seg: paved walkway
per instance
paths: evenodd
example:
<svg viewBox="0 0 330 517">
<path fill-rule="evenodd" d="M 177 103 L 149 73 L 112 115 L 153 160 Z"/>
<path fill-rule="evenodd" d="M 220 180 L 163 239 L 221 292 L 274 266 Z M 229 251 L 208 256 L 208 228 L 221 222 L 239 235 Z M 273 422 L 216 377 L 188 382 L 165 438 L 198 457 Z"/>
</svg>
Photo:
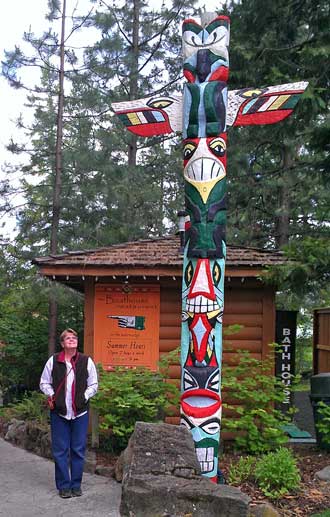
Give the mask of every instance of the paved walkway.
<svg viewBox="0 0 330 517">
<path fill-rule="evenodd" d="M 119 511 L 121 487 L 115 480 L 96 475 L 84 474 L 82 487 L 84 496 L 65 500 L 59 497 L 54 484 L 54 464 L 48 460 L 14 446 L 0 438 L 0 516 L 5 517 L 76 517 L 120 517 Z"/>
<path fill-rule="evenodd" d="M 300 392 L 294 392 L 294 405 L 298 411 L 294 416 L 294 420 L 297 426 L 302 430 L 309 432 L 314 439 L 315 437 L 315 430 L 313 412 L 312 406 L 310 400 L 309 392 L 305 391 Z"/>
</svg>

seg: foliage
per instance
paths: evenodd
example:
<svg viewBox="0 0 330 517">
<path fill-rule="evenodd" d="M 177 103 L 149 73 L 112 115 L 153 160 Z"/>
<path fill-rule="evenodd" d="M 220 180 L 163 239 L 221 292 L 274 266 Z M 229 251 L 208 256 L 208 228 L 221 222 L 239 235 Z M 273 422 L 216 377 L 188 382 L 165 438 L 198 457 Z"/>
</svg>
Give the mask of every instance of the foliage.
<svg viewBox="0 0 330 517">
<path fill-rule="evenodd" d="M 252 357 L 248 351 L 241 351 L 238 366 L 223 366 L 222 387 L 224 391 L 224 407 L 233 411 L 238 418 L 223 419 L 222 429 L 226 432 L 235 432 L 235 447 L 251 454 L 258 454 L 272 450 L 285 443 L 287 438 L 281 427 L 289 420 L 274 406 L 284 400 L 283 386 L 281 382 L 271 374 L 273 366 L 273 357 L 262 361 Z M 225 401 L 228 396 L 237 400 L 238 404 L 229 404 Z"/>
<path fill-rule="evenodd" d="M 21 401 L 14 404 L 10 404 L 9 406 L 2 409 L 1 415 L 4 419 L 8 421 L 14 418 L 21 420 L 25 420 L 34 421 L 43 424 L 47 424 L 49 420 L 49 412 L 47 407 L 45 403 L 45 395 L 35 391 L 30 394 L 23 397 Z"/>
<path fill-rule="evenodd" d="M 323 401 L 319 401 L 317 404 L 316 411 L 317 417 L 315 420 L 315 426 L 319 435 L 321 439 L 321 443 L 328 449 L 330 449 L 330 406 Z"/>
<path fill-rule="evenodd" d="M 330 517 L 330 509 L 327 509 L 321 512 L 322 513 L 312 514 L 311 517 Z"/>
<path fill-rule="evenodd" d="M 93 2 L 88 15 L 77 17 L 78 7 L 66 18 L 68 34 L 65 51 L 65 88 L 67 93 L 64 104 L 63 155 L 60 218 L 58 237 L 59 252 L 65 249 L 88 248 L 163 234 L 176 223 L 176 213 L 183 201 L 181 165 L 181 153 L 177 138 L 135 139 L 112 114 L 110 107 L 112 102 L 142 97 L 148 95 L 162 95 L 165 87 L 167 95 L 178 89 L 182 72 L 179 58 L 180 36 L 177 25 L 180 16 L 191 16 L 193 1 L 187 9 L 181 1 L 173 0 L 169 6 L 150 9 L 146 1 L 128 0 L 124 6 L 119 3 Z M 51 218 L 56 134 L 56 109 L 58 89 L 58 35 L 50 28 L 39 38 L 30 31 L 25 33 L 26 53 L 18 46 L 12 51 L 7 51 L 2 67 L 3 75 L 14 88 L 28 88 L 28 106 L 33 110 L 34 118 L 30 128 L 21 120 L 19 126 L 24 127 L 28 142 L 25 147 L 12 142 L 9 147 L 12 152 L 19 155 L 28 149 L 31 159 L 22 170 L 7 169 L 9 179 L 12 173 L 24 173 L 19 187 L 26 200 L 18 214 L 19 239 L 33 254 L 47 251 Z M 33 88 L 21 83 L 20 72 L 29 66 L 39 67 L 41 81 Z M 89 29 L 93 29 L 94 43 L 79 49 L 74 40 L 76 31 L 83 31 L 90 42 Z M 54 24 L 54 8 L 47 17 Z M 16 193 L 8 187 L 8 199 Z"/>
<path fill-rule="evenodd" d="M 301 479 L 296 460 L 291 450 L 281 446 L 276 452 L 271 452 L 258 459 L 255 466 L 255 472 L 254 474 L 259 487 L 266 496 L 272 499 L 277 499 L 299 488 Z"/>
<path fill-rule="evenodd" d="M 305 309 L 305 313 L 315 307 L 326 307 L 330 301 L 328 276 L 330 271 L 329 236 L 330 191 L 329 186 L 330 157 L 328 144 L 330 135 L 329 112 L 330 91 L 329 86 L 329 2 L 325 0 L 282 1 L 260 0 L 227 0 L 227 9 L 231 18 L 230 69 L 230 88 L 261 87 L 296 81 L 308 81 L 309 85 L 292 116 L 280 123 L 268 126 L 235 128 L 229 129 L 230 142 L 227 169 L 229 202 L 228 213 L 228 241 L 233 244 L 271 248 L 286 246 L 286 253 L 290 260 L 276 278 L 277 284 L 280 288 L 279 305 L 287 309 Z"/>
<path fill-rule="evenodd" d="M 232 220 L 231 231 L 240 242 L 264 246 L 280 246 L 310 236 L 317 238 L 329 233 L 328 223 L 329 203 L 329 195 L 325 186 L 329 180 L 329 154 L 324 136 L 329 134 L 329 63 L 326 56 L 329 46 L 327 27 L 329 16 L 329 4 L 324 0 L 305 0 L 301 2 L 273 2 L 269 0 L 246 0 L 242 2 L 234 0 L 227 2 L 232 22 L 231 39 L 231 72 L 230 83 L 232 88 L 243 88 L 249 86 L 261 87 L 304 80 L 309 82 L 309 86 L 293 115 L 279 124 L 257 127 L 249 127 L 231 131 L 231 145 L 229 149 L 228 174 L 231 178 L 230 187 L 231 201 L 230 216 Z"/>
<path fill-rule="evenodd" d="M 238 485 L 251 479 L 253 476 L 254 469 L 256 460 L 255 457 L 249 456 L 245 457 L 241 456 L 238 462 L 234 463 L 231 462 L 229 469 L 228 482 L 232 485 Z"/>
<path fill-rule="evenodd" d="M 297 239 L 284 248 L 285 255 L 287 260 L 283 265 L 269 268 L 268 275 L 268 280 L 273 283 L 282 286 L 280 300 L 282 305 L 288 302 L 296 308 L 300 306 L 302 297 L 305 297 L 308 307 L 323 306 L 329 305 L 330 301 L 330 295 L 328 287 L 330 272 L 328 260 L 330 251 L 329 241 L 328 237 L 306 237 L 303 239 Z"/>
<path fill-rule="evenodd" d="M 99 369 L 99 391 L 91 401 L 91 405 L 98 410 L 100 421 L 100 429 L 109 431 L 113 449 L 124 449 L 137 421 L 157 422 L 162 421 L 166 413 L 170 411 L 171 406 L 177 406 L 179 402 L 179 391 L 177 387 L 164 381 L 168 376 L 167 365 L 160 360 L 159 372 L 154 372 L 142 367 L 132 368 L 116 367 L 114 371 L 108 372 Z M 177 362 L 177 351 L 174 356 Z"/>
<path fill-rule="evenodd" d="M 259 487 L 266 496 L 272 499 L 276 499 L 282 497 L 288 493 L 299 488 L 300 480 L 300 475 L 295 458 L 291 450 L 281 446 L 277 451 L 267 453 L 258 458 L 250 456 L 243 456 L 236 462 L 231 462 L 229 469 L 228 480 L 229 484 L 234 485 L 240 485 L 245 482 L 252 481 L 256 482 Z"/>
<path fill-rule="evenodd" d="M 3 276 L 4 285 L 0 287 L 1 296 L 0 301 L 0 337 L 1 347 L 0 352 L 1 356 L 0 365 L 0 385 L 4 391 L 15 393 L 17 387 L 20 387 L 20 391 L 38 389 L 40 375 L 48 355 L 47 337 L 48 331 L 48 302 L 49 282 L 36 277 L 35 269 L 28 265 L 26 261 L 17 259 L 13 265 L 10 258 L 6 257 L 4 264 L 9 265 L 7 271 L 7 280 Z M 74 327 L 81 333 L 83 317 L 81 296 L 71 291 L 66 290 L 60 285 L 55 289 L 59 306 L 59 319 L 58 326 L 59 330 L 68 327 Z M 15 268 L 17 272 L 11 272 L 11 268 Z"/>
</svg>

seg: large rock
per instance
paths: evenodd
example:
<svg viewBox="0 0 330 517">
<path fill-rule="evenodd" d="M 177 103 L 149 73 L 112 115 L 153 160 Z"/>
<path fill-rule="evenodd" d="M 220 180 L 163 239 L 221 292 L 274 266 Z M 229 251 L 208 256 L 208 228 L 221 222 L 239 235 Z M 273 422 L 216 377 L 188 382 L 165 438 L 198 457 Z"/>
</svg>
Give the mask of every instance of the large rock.
<svg viewBox="0 0 330 517">
<path fill-rule="evenodd" d="M 26 425 L 24 421 L 13 418 L 9 423 L 7 432 L 5 436 L 5 440 L 9 441 L 17 445 L 24 447 L 24 445 L 26 437 Z"/>
<path fill-rule="evenodd" d="M 167 424 L 149 424 L 138 422 L 129 443 L 123 470 L 123 478 L 122 495 L 120 511 L 123 517 L 182 517 L 188 515 L 199 517 L 244 517 L 248 515 L 248 508 L 249 498 L 236 488 L 223 485 L 217 485 L 200 474 L 200 467 L 195 452 L 192 436 L 186 428 Z"/>
<path fill-rule="evenodd" d="M 115 468 L 115 478 L 118 482 L 122 482 L 124 473 L 124 469 L 125 465 L 128 465 L 131 461 L 132 455 L 132 451 L 130 446 L 131 442 L 129 442 L 129 444 L 127 448 L 121 453 L 116 463 Z"/>
<path fill-rule="evenodd" d="M 316 472 L 315 477 L 316 475 L 316 478 L 320 479 L 320 480 L 329 482 L 330 480 L 330 466 L 326 466 L 320 471 Z"/>
<path fill-rule="evenodd" d="M 250 517 L 280 517 L 279 513 L 271 504 L 267 503 L 263 503 L 253 506 L 251 506 L 250 511 Z"/>
<path fill-rule="evenodd" d="M 50 430 L 48 430 L 41 436 L 40 443 L 40 455 L 45 458 L 52 459 L 52 453 L 51 438 L 51 434 Z"/>
</svg>

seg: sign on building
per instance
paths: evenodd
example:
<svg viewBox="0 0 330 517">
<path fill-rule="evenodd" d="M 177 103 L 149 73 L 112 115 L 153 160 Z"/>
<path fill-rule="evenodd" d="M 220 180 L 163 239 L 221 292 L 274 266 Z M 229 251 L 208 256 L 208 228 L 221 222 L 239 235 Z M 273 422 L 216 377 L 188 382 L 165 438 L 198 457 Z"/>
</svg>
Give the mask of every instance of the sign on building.
<svg viewBox="0 0 330 517">
<path fill-rule="evenodd" d="M 125 366 L 130 367 L 143 366 L 156 371 L 159 358 L 159 338 L 160 292 L 159 285 L 111 285 L 101 284 L 95 287 L 94 326 L 94 332 L 95 348 L 94 359 L 96 363 L 101 363 L 104 369 L 108 369 L 114 366 Z"/>
<path fill-rule="evenodd" d="M 287 412 L 293 404 L 292 395 L 290 390 L 295 372 L 295 351 L 296 339 L 297 317 L 297 311 L 284 311 L 280 310 L 276 312 L 276 337 L 275 341 L 279 345 L 279 349 L 276 355 L 276 361 L 275 370 L 276 376 L 282 381 L 285 398 L 283 403 L 279 406 L 283 412 Z"/>
</svg>

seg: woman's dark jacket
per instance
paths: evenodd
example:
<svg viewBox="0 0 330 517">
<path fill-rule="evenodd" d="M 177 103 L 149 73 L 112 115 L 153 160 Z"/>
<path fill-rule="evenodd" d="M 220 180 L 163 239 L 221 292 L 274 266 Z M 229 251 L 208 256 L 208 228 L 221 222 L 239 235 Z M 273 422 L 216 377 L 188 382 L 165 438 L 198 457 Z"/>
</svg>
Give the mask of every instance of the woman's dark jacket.
<svg viewBox="0 0 330 517">
<path fill-rule="evenodd" d="M 88 360 L 88 356 L 77 352 L 75 356 L 71 359 L 71 363 L 74 373 L 74 380 L 72 386 L 72 402 L 74 415 L 76 416 L 88 409 L 88 402 L 86 402 L 84 394 L 87 387 L 88 371 L 87 366 Z M 67 412 L 66 404 L 65 400 L 67 371 L 64 353 L 64 351 L 62 351 L 53 355 L 52 385 L 55 393 L 55 406 L 54 411 L 59 414 L 65 416 Z"/>
</svg>

